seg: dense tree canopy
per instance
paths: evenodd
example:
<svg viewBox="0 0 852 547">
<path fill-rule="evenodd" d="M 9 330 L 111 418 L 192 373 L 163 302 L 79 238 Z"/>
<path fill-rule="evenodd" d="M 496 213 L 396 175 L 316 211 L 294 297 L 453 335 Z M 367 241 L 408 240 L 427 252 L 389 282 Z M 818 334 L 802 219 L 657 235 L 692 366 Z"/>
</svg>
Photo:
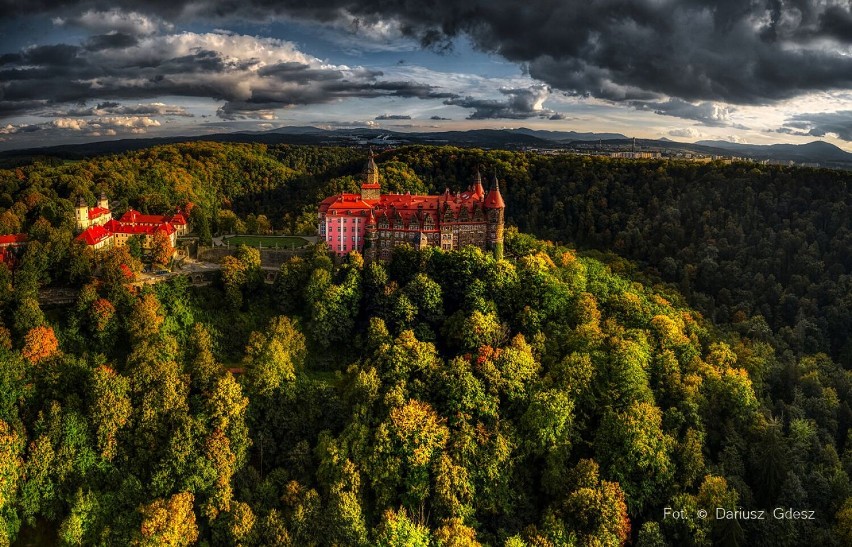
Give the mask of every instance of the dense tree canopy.
<svg viewBox="0 0 852 547">
<path fill-rule="evenodd" d="M 320 245 L 284 263 L 274 284 L 263 284 L 258 250 L 243 247 L 225 261 L 219 281 L 192 288 L 184 277 L 143 288 L 128 286 L 141 264 L 128 247 L 96 254 L 72 243 L 72 198 L 107 190 L 117 209 L 132 204 L 147 212 L 165 212 L 178 204 L 197 203 L 190 216 L 203 239 L 219 231 L 310 230 L 317 198 L 355 187 L 363 155 L 355 150 L 196 143 L 167 146 L 78 162 L 45 161 L 0 172 L 0 223 L 12 230 L 27 229 L 34 239 L 13 270 L 0 264 L 0 542 L 38 540 L 70 544 L 363 545 L 705 545 L 718 544 L 845 545 L 852 529 L 850 325 L 850 250 L 847 174 L 760 166 L 619 161 L 447 148 L 403 148 L 379 158 L 389 188 L 418 191 L 465 187 L 475 164 L 493 164 L 501 175 L 510 221 L 531 232 L 570 244 L 554 244 L 513 229 L 507 232 L 504 261 L 471 247 L 453 252 L 401 247 L 390 262 L 366 264 L 356 252 L 335 263 Z M 687 510 L 792 508 L 814 510 L 814 521 L 677 520 L 664 518 L 664 507 Z M 72 285 L 80 289 L 73 305 L 41 308 L 40 289 Z"/>
</svg>

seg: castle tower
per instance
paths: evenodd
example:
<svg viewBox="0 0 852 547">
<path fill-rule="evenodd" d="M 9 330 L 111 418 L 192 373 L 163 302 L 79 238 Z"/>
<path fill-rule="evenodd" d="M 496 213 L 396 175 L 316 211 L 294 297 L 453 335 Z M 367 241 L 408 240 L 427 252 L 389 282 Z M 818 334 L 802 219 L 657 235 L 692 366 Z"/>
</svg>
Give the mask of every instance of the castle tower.
<svg viewBox="0 0 852 547">
<path fill-rule="evenodd" d="M 485 193 L 480 172 L 479 167 L 477 167 L 472 188 L 472 193 L 480 198 L 484 197 Z"/>
<path fill-rule="evenodd" d="M 374 155 L 372 150 L 370 148 L 368 160 L 365 166 L 364 173 L 364 181 L 361 186 L 361 200 L 380 200 L 381 192 L 379 180 L 379 171 L 374 159 Z"/>
<path fill-rule="evenodd" d="M 97 207 L 104 209 L 109 209 L 109 202 L 105 192 L 102 192 L 97 203 Z"/>
<path fill-rule="evenodd" d="M 89 218 L 88 214 L 89 208 L 83 196 L 80 196 L 76 207 L 75 208 L 75 215 L 76 227 L 78 231 L 86 230 L 89 226 Z"/>
<path fill-rule="evenodd" d="M 366 262 L 374 262 L 378 257 L 378 234 L 376 221 L 372 210 L 370 210 L 365 229 L 363 256 Z"/>
<path fill-rule="evenodd" d="M 499 182 L 495 172 L 492 184 L 485 198 L 484 203 L 487 212 L 488 238 L 488 248 L 494 252 L 495 257 L 499 260 L 503 258 L 504 217 L 505 205 L 499 187 Z"/>
</svg>

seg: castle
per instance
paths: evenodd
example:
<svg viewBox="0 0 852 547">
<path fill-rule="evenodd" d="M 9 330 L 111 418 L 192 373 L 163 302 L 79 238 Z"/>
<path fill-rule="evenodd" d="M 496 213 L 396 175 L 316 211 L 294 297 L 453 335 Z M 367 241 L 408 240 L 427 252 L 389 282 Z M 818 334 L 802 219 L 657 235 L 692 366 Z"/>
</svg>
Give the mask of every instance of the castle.
<svg viewBox="0 0 852 547">
<path fill-rule="evenodd" d="M 113 220 L 107 196 L 102 193 L 95 207 L 90 208 L 81 196 L 75 211 L 76 228 L 81 232 L 75 239 L 95 249 L 125 245 L 131 236 L 140 236 L 143 250 L 152 248 L 154 233 L 162 232 L 169 236 L 171 246 L 175 246 L 177 237 L 188 234 L 189 229 L 187 217 L 179 208 L 173 215 L 144 215 L 130 208 L 119 220 Z"/>
<path fill-rule="evenodd" d="M 319 234 L 337 256 L 342 256 L 351 251 L 361 252 L 366 260 L 390 260 L 394 247 L 409 244 L 419 249 L 427 247 L 439 247 L 444 250 L 452 250 L 471 245 L 493 252 L 497 258 L 502 258 L 505 204 L 501 195 L 496 173 L 487 194 L 483 188 L 481 176 L 478 170 L 471 185 L 464 191 L 453 194 L 448 189 L 439 195 L 382 194 L 378 170 L 371 150 L 364 172 L 360 194 L 344 193 L 325 198 L 319 205 Z"/>
</svg>

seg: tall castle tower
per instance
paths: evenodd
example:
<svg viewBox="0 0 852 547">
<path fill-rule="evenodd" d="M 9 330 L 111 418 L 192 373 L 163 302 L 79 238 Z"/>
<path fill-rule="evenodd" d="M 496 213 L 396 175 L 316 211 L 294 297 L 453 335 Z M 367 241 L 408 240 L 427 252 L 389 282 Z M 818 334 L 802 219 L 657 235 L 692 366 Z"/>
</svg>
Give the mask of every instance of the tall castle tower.
<svg viewBox="0 0 852 547">
<path fill-rule="evenodd" d="M 381 197 L 381 192 L 379 180 L 379 171 L 374 159 L 374 154 L 370 148 L 368 160 L 365 166 L 364 173 L 364 181 L 361 186 L 361 200 L 379 200 Z"/>
<path fill-rule="evenodd" d="M 485 198 L 484 203 L 487 212 L 488 236 L 488 248 L 493 251 L 495 256 L 498 260 L 503 258 L 504 218 L 505 205 L 499 187 L 499 182 L 495 172 L 493 181 Z"/>
</svg>

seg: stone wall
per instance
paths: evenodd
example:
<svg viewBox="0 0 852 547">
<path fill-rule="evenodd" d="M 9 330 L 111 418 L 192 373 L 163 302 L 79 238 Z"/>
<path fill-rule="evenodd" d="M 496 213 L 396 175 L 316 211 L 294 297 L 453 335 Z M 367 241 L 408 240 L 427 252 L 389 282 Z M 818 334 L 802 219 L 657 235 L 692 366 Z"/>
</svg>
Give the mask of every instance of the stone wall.
<svg viewBox="0 0 852 547">
<path fill-rule="evenodd" d="M 262 267 L 269 267 L 278 268 L 291 257 L 300 255 L 304 255 L 310 250 L 306 248 L 300 249 L 274 249 L 260 248 L 261 260 Z M 234 255 L 236 251 L 236 247 L 212 247 L 198 246 L 198 259 L 202 261 L 216 263 L 221 263 L 225 257 Z"/>
</svg>

